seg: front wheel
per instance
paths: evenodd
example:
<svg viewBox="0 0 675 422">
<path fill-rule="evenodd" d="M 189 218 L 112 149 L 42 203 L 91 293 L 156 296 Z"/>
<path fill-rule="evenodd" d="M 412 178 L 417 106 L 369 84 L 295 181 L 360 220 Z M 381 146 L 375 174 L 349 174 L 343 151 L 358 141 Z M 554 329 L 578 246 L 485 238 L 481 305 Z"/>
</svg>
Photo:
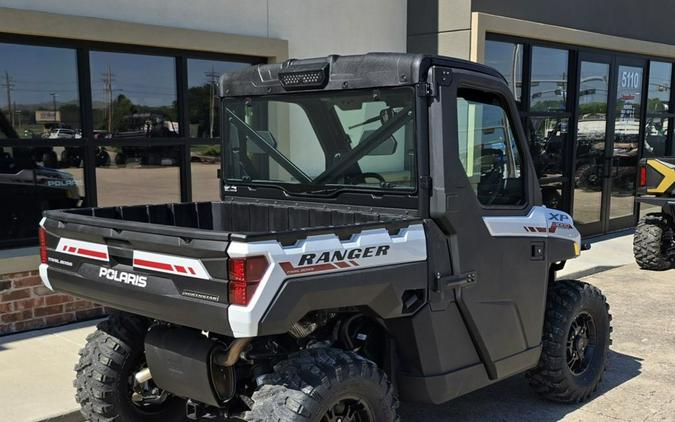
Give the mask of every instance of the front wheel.
<svg viewBox="0 0 675 422">
<path fill-rule="evenodd" d="M 579 403 L 589 398 L 601 382 L 606 367 L 611 333 L 609 306 L 599 289 L 587 283 L 571 280 L 564 280 L 553 283 L 548 292 L 542 352 L 538 365 L 528 373 L 530 384 L 537 393 L 550 400 L 563 403 Z"/>
<path fill-rule="evenodd" d="M 287 360 L 275 365 L 274 372 L 258 378 L 258 387 L 251 397 L 250 409 L 240 417 L 245 421 L 314 422 L 391 422 L 400 421 L 397 412 L 398 400 L 386 375 L 372 362 L 357 354 L 334 349 L 321 348 L 306 350 L 293 355 Z"/>
<path fill-rule="evenodd" d="M 156 421 L 185 421 L 185 401 L 158 389 L 151 380 L 141 385 L 136 384 L 133 374 L 145 367 L 144 350 L 144 338 L 148 325 L 145 319 L 132 315 L 116 313 L 98 325 L 97 331 L 87 337 L 87 344 L 80 352 L 80 359 L 75 368 L 76 376 L 74 383 L 76 390 L 76 401 L 81 405 L 81 412 L 87 421 L 98 422 L 118 420 L 127 422 Z"/>
</svg>

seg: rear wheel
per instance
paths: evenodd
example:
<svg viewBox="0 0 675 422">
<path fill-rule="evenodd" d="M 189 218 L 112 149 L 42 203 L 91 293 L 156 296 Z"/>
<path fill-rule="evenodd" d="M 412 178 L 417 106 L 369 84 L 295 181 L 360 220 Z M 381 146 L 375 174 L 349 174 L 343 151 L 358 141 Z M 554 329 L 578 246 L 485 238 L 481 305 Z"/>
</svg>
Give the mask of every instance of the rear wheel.
<svg viewBox="0 0 675 422">
<path fill-rule="evenodd" d="M 88 337 L 86 346 L 80 351 L 80 359 L 75 368 L 76 374 L 74 385 L 76 389 L 76 399 L 86 420 L 94 422 L 111 421 L 185 421 L 185 401 L 170 395 L 156 387 L 151 380 L 141 385 L 137 384 L 133 375 L 145 367 L 144 350 L 144 337 L 148 327 L 146 319 L 126 314 L 114 314 L 97 326 L 98 330 Z"/>
<path fill-rule="evenodd" d="M 649 214 L 640 220 L 636 229 L 633 241 L 633 250 L 635 259 L 637 263 L 641 268 L 649 270 L 663 270 L 671 268 L 671 260 L 668 251 L 672 244 L 673 240 L 673 230 L 666 215 L 659 213 Z"/>
<path fill-rule="evenodd" d="M 565 403 L 577 403 L 588 399 L 601 382 L 606 367 L 611 333 L 609 307 L 600 290 L 586 283 L 572 280 L 563 280 L 553 283 L 548 293 L 542 352 L 538 366 L 528 373 L 530 384 L 537 393 L 550 400 Z"/>
<path fill-rule="evenodd" d="M 304 422 L 389 422 L 400 421 L 397 414 L 398 400 L 386 375 L 372 362 L 357 354 L 334 349 L 321 348 L 305 350 L 294 355 L 287 360 L 275 365 L 274 372 L 258 378 L 258 387 L 252 396 L 249 405 L 250 409 L 241 416 L 241 420 L 250 421 Z"/>
</svg>

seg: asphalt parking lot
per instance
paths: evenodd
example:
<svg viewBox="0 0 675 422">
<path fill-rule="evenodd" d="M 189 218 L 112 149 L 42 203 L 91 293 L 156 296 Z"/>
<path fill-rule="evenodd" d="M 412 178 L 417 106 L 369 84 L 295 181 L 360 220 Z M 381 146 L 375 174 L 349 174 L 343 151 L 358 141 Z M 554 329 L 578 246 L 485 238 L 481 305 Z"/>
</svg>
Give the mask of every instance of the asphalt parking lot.
<svg viewBox="0 0 675 422">
<path fill-rule="evenodd" d="M 637 266 L 631 265 L 589 276 L 584 280 L 601 288 L 611 306 L 614 328 L 609 367 L 604 380 L 594 398 L 587 403 L 576 405 L 561 405 L 541 400 L 530 389 L 524 376 L 519 375 L 439 406 L 411 404 L 401 404 L 401 420 L 405 422 L 488 421 L 675 421 L 675 269 L 663 272 L 651 272 L 639 270 Z"/>
</svg>

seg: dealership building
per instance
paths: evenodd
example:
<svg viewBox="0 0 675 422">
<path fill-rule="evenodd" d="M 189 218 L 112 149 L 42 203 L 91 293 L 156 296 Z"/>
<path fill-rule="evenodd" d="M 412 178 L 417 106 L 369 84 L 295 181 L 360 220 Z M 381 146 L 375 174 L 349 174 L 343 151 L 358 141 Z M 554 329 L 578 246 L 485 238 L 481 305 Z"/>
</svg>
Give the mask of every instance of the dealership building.
<svg viewBox="0 0 675 422">
<path fill-rule="evenodd" d="M 634 201 L 639 158 L 673 154 L 672 66 L 675 61 L 675 31 L 669 20 L 675 8 L 668 0 L 645 2 L 618 0 L 556 2 L 548 0 L 345 0 L 337 3 L 326 0 L 223 0 L 163 1 L 0 0 L 0 247 L 0 334 L 43 327 L 102 315 L 104 308 L 66 295 L 52 294 L 39 284 L 36 224 L 43 210 L 56 208 L 215 200 L 219 199 L 219 106 L 216 98 L 218 75 L 254 64 L 278 62 L 285 59 L 378 51 L 429 53 L 453 56 L 488 64 L 501 72 L 515 95 L 546 204 L 570 212 L 585 237 L 632 228 L 644 212 Z"/>
</svg>

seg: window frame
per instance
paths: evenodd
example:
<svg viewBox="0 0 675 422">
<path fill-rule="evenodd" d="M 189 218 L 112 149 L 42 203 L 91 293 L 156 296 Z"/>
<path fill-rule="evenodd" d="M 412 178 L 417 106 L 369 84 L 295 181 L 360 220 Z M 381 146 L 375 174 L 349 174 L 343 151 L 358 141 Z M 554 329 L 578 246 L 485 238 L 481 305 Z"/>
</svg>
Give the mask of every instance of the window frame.
<svg viewBox="0 0 675 422">
<path fill-rule="evenodd" d="M 96 148 L 104 146 L 137 146 L 141 147 L 160 146 L 179 146 L 179 197 L 182 202 L 192 201 L 192 189 L 190 151 L 191 147 L 203 145 L 220 145 L 219 138 L 189 138 L 189 120 L 187 106 L 188 72 L 187 65 L 188 59 L 214 60 L 249 64 L 251 65 L 267 63 L 267 58 L 263 57 L 148 46 L 136 44 L 127 44 L 26 35 L 0 32 L 0 43 L 31 46 L 64 48 L 74 50 L 76 58 L 76 75 L 78 82 L 79 113 L 82 138 L 68 141 L 68 146 L 84 148 L 82 164 L 85 196 L 81 207 L 95 207 L 98 203 L 96 172 Z M 91 82 L 90 51 L 138 54 L 173 58 L 175 63 L 176 101 L 177 114 L 180 133 L 178 137 L 166 138 L 159 138 L 95 139 L 93 129 L 92 90 Z M 32 139 L 9 138 L 0 140 L 0 147 L 56 147 L 63 146 L 63 139 Z M 37 231 L 34 238 L 8 239 L 0 239 L 0 249 L 36 245 Z"/>
</svg>

